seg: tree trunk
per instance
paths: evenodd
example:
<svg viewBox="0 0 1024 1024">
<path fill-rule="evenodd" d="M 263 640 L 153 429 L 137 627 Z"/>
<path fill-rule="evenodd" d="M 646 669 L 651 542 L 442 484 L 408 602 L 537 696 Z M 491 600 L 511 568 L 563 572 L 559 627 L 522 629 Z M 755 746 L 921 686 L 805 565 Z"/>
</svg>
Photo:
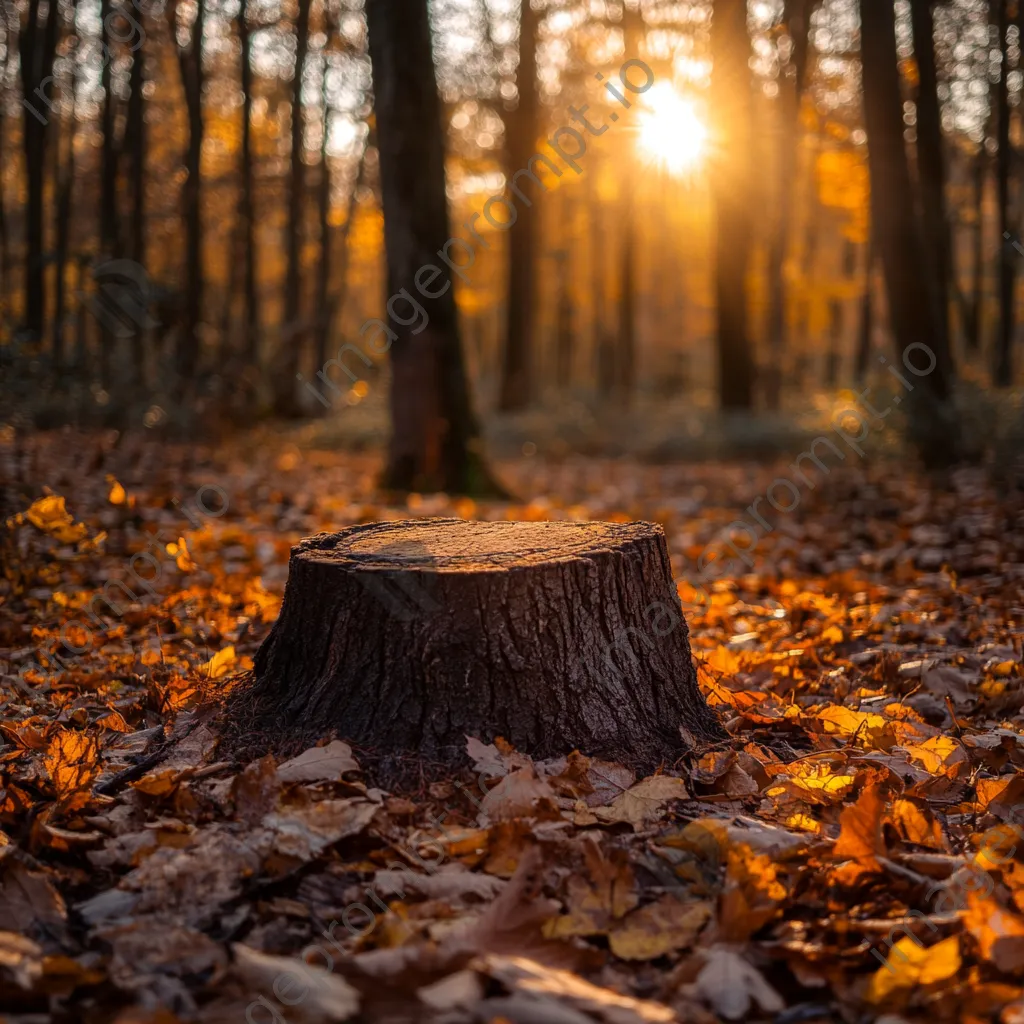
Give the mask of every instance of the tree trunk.
<svg viewBox="0 0 1024 1024">
<path fill-rule="evenodd" d="M 133 205 L 128 242 L 128 249 L 132 259 L 142 268 L 146 267 L 145 233 L 146 219 L 145 189 L 146 185 L 146 135 L 144 91 L 145 83 L 144 40 L 140 39 L 137 49 L 133 52 L 129 83 L 130 91 L 127 113 L 126 146 L 131 156 L 131 189 Z M 146 330 L 141 324 L 137 324 L 132 335 L 132 348 L 133 366 L 136 386 L 145 386 L 145 352 Z"/>
<path fill-rule="evenodd" d="M 347 198 L 345 219 L 337 234 L 337 239 L 332 239 L 325 213 L 321 216 L 322 227 L 328 232 L 322 243 L 318 306 L 318 335 L 315 365 L 322 366 L 326 362 L 328 347 L 336 317 L 344 307 L 348 289 L 348 242 L 357 206 L 358 193 L 365 183 L 366 171 L 366 153 L 370 143 L 368 142 L 360 158 L 356 176 Z M 331 247 L 335 246 L 340 257 L 336 269 L 331 259 Z M 334 295 L 330 295 L 329 286 L 332 275 L 338 281 Z"/>
<path fill-rule="evenodd" d="M 253 86 L 251 33 L 247 22 L 248 0 L 242 0 L 238 17 L 238 30 L 241 47 L 241 69 L 240 74 L 243 97 L 241 145 L 241 181 L 240 216 L 245 234 L 244 256 L 245 334 L 244 354 L 249 368 L 255 369 L 259 355 L 259 310 L 256 286 L 256 254 L 254 192 L 254 172 L 252 148 L 252 116 Z"/>
<path fill-rule="evenodd" d="M 778 188 L 778 207 L 768 255 L 769 286 L 767 323 L 768 363 L 765 369 L 764 399 L 767 408 L 777 410 L 780 403 L 786 343 L 786 301 L 785 262 L 788 248 L 794 184 L 800 135 L 799 115 L 804 86 L 808 45 L 808 17 L 810 0 L 784 0 L 783 20 L 792 43 L 791 58 L 781 85 Z"/>
<path fill-rule="evenodd" d="M 308 46 L 311 0 L 299 0 L 296 27 L 296 53 L 291 102 L 291 141 L 286 274 L 283 321 L 274 374 L 274 411 L 281 416 L 294 417 L 300 415 L 296 381 L 306 331 L 300 322 L 301 308 L 301 268 L 302 204 L 304 194 L 303 131 L 302 83 Z"/>
<path fill-rule="evenodd" d="M 54 310 L 52 328 L 52 359 L 55 373 L 60 374 L 64 368 L 65 298 L 65 285 L 75 172 L 76 107 L 77 47 L 70 64 L 69 86 L 71 114 L 66 128 L 67 140 L 66 151 L 62 160 L 60 153 L 60 136 L 57 141 L 57 173 L 55 178 L 57 194 L 55 225 L 55 281 Z"/>
<path fill-rule="evenodd" d="M 635 197 L 637 189 L 635 178 L 636 152 L 629 154 L 621 164 L 622 210 L 622 237 L 619 272 L 619 300 L 615 366 L 614 392 L 616 403 L 623 408 L 629 407 L 635 386 L 637 356 L 636 351 L 637 275 L 636 271 L 638 219 Z M 645 42 L 645 27 L 641 7 L 638 1 L 634 6 L 623 5 L 623 27 L 625 54 L 626 59 L 639 58 Z M 619 114 L 625 129 L 635 129 L 636 119 L 632 114 Z"/>
<path fill-rule="evenodd" d="M 938 94 L 938 83 L 934 46 L 934 31 L 931 0 L 912 0 L 911 9 L 914 49 L 919 75 L 917 102 L 917 163 L 928 254 L 941 335 L 937 342 L 948 350 L 950 345 L 949 290 L 951 279 L 951 249 L 945 190 L 945 166 Z"/>
<path fill-rule="evenodd" d="M 103 62 L 101 73 L 101 86 L 103 94 L 102 133 L 102 156 L 100 198 L 100 262 L 107 261 L 119 256 L 117 213 L 118 146 L 115 133 L 116 117 L 116 101 L 113 89 L 112 59 Z M 108 52 L 112 52 L 113 44 L 108 24 L 112 18 L 111 0 L 101 0 L 101 39 Z"/>
<path fill-rule="evenodd" d="M 10 323 L 12 318 L 9 300 L 12 272 L 3 181 L 3 175 L 0 173 L 0 315 L 5 323 Z M 14 43 L 10 26 L 6 18 L 0 18 L 0 24 L 3 28 L 4 51 L 5 55 L 0 67 L 0 80 L 6 81 L 8 64 L 11 59 L 11 51 Z M 6 147 L 8 143 L 5 127 L 5 107 L 0 103 L 0 167 L 6 166 Z"/>
<path fill-rule="evenodd" d="M 56 2 L 47 3 L 45 19 L 40 23 L 40 0 L 29 0 L 26 19 L 21 24 L 19 41 L 24 110 L 22 134 L 26 180 L 24 296 L 24 320 L 26 329 L 33 339 L 42 339 L 46 304 L 46 281 L 44 261 L 44 219 L 45 157 L 50 111 L 49 101 L 40 98 L 39 91 L 45 98 L 49 96 L 47 80 L 51 75 L 55 56 L 60 15 Z"/>
<path fill-rule="evenodd" d="M 178 49 L 179 66 L 187 108 L 189 131 L 186 165 L 187 176 L 182 196 L 186 235 L 186 292 L 178 340 L 178 389 L 180 394 L 194 382 L 199 358 L 199 328 L 202 306 L 203 282 L 201 201 L 201 157 L 203 134 L 202 101 L 203 77 L 202 62 L 205 0 L 197 0 L 195 17 L 188 46 Z M 167 6 L 169 26 L 173 39 L 176 35 L 176 19 L 177 3 Z"/>
<path fill-rule="evenodd" d="M 613 392 L 618 406 L 627 409 L 631 400 L 635 383 L 636 348 L 635 333 L 636 307 L 636 277 L 635 268 L 636 252 L 635 237 L 636 233 L 632 183 L 626 180 L 623 200 L 623 234 L 620 257 L 618 324 Z"/>
<path fill-rule="evenodd" d="M 750 42 L 747 30 L 747 6 L 744 0 L 716 0 L 711 25 L 712 80 L 711 102 L 719 128 L 713 141 L 719 158 L 713 171 L 713 190 L 717 220 L 715 259 L 717 323 L 718 385 L 721 409 L 751 409 L 754 371 L 747 321 L 746 278 L 750 248 L 754 234 L 749 199 L 751 129 Z"/>
<path fill-rule="evenodd" d="M 982 142 L 975 157 L 972 170 L 973 184 L 973 203 L 975 212 L 971 238 L 972 250 L 972 261 L 971 298 L 969 315 L 966 319 L 966 344 L 969 351 L 976 353 L 980 351 L 985 269 L 984 248 L 984 197 L 987 156 Z"/>
<path fill-rule="evenodd" d="M 1011 234 L 1010 207 L 1010 174 L 1012 155 L 1010 144 L 1010 116 L 1008 78 L 1009 68 L 1008 45 L 1008 0 L 995 0 L 998 8 L 998 25 L 1001 60 L 997 97 L 997 194 L 1000 240 L 998 252 L 999 310 L 999 332 L 994 354 L 993 383 L 996 387 L 1009 387 L 1012 382 L 1012 350 L 1014 330 L 1014 285 L 1016 253 L 1010 242 Z"/>
<path fill-rule="evenodd" d="M 699 692 L 662 529 L 650 523 L 469 522 L 453 518 L 365 524 L 305 539 L 293 551 L 281 615 L 256 656 L 253 677 L 234 711 L 253 729 L 271 734 L 283 745 L 300 745 L 333 733 L 353 742 L 388 752 L 416 752 L 425 758 L 456 761 L 469 735 L 489 742 L 500 736 L 522 752 L 543 758 L 579 751 L 648 767 L 676 759 L 689 745 L 725 736 Z"/>
<path fill-rule="evenodd" d="M 890 318 L 898 352 L 897 369 L 906 374 L 905 359 L 922 368 L 930 361 L 926 351 L 934 351 L 935 367 L 927 374 L 913 377 L 914 391 L 908 396 L 910 436 L 927 465 L 943 465 L 956 457 L 956 427 L 950 404 L 953 377 L 949 351 L 942 345 L 932 293 L 920 271 L 925 262 L 922 232 L 915 213 L 914 198 L 903 135 L 903 107 L 897 65 L 894 11 L 891 0 L 861 0 L 862 45 L 865 121 L 868 136 L 871 197 L 871 218 L 884 273 Z"/>
<path fill-rule="evenodd" d="M 857 347 L 854 366 L 854 381 L 860 385 L 865 381 L 871 354 L 874 323 L 874 308 L 873 295 L 876 258 L 876 242 L 873 228 L 871 228 L 865 256 L 864 277 L 864 285 L 861 297 Z"/>
<path fill-rule="evenodd" d="M 435 80 L 426 0 L 374 0 L 367 8 L 369 48 L 374 82 L 389 296 L 412 295 L 418 271 L 439 266 L 438 254 L 449 237 L 445 186 L 444 136 Z M 481 460 L 479 432 L 470 401 L 452 286 L 443 288 L 435 278 L 427 289 L 416 289 L 416 301 L 426 315 L 410 319 L 408 301 L 391 302 L 391 434 L 384 485 L 396 491 L 494 492 L 496 489 Z"/>
<path fill-rule="evenodd" d="M 534 326 L 535 276 L 535 232 L 537 213 L 529 208 L 519 209 L 516 221 L 509 232 L 508 248 L 507 324 L 499 407 L 506 412 L 522 409 L 532 400 L 534 387 L 532 330 Z M 507 136 L 508 172 L 525 167 L 536 152 L 539 114 L 536 72 L 536 48 L 540 14 L 528 0 L 520 0 L 520 21 L 519 62 L 516 77 L 519 105 L 507 119 Z"/>
</svg>

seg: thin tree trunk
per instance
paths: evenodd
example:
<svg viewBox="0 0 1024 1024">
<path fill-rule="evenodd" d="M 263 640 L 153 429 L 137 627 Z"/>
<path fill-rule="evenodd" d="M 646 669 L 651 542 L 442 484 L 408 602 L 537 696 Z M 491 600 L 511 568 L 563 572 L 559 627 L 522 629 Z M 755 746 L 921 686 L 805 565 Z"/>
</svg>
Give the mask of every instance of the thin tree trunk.
<svg viewBox="0 0 1024 1024">
<path fill-rule="evenodd" d="M 375 0 L 367 6 L 368 37 L 374 84 L 389 296 L 414 287 L 419 269 L 437 265 L 437 254 L 449 237 L 445 184 L 444 133 L 431 53 L 431 41 L 426 0 Z M 452 493 L 485 493 L 497 490 L 483 462 L 477 423 L 470 402 L 452 286 L 442 289 L 436 281 L 415 298 L 427 315 L 410 321 L 406 304 L 389 311 L 391 334 L 376 337 L 390 344 L 392 368 L 391 396 L 392 431 L 384 482 L 392 490 L 445 491 Z M 365 344 L 384 349 L 367 338 Z"/>
<path fill-rule="evenodd" d="M 54 311 L 52 329 L 52 356 L 54 371 L 59 374 L 63 368 L 64 361 L 65 277 L 66 273 L 75 171 L 76 103 L 76 63 L 72 60 L 69 88 L 70 96 L 70 117 L 66 130 L 67 140 L 66 153 L 61 161 L 59 137 L 57 143 L 57 198 L 55 224 L 55 282 Z"/>
<path fill-rule="evenodd" d="M 11 318 L 9 299 L 11 285 L 12 269 L 9 246 L 6 209 L 3 184 L 3 175 L 0 173 L 0 314 L 6 324 Z M 0 67 L 0 75 L 5 82 L 12 48 L 16 44 L 12 38 L 12 32 L 3 8 L 0 5 L 0 22 L 3 26 L 4 51 L 5 55 L 4 60 Z M 0 167 L 6 166 L 6 161 L 5 106 L 0 103 Z"/>
<path fill-rule="evenodd" d="M 244 353 L 248 367 L 255 368 L 259 355 L 260 316 L 256 285 L 256 249 L 254 193 L 254 170 L 251 127 L 253 94 L 252 53 L 251 32 L 247 22 L 249 0 L 241 0 L 238 22 L 238 30 L 241 47 L 241 86 L 243 95 L 241 149 L 241 178 L 240 217 L 245 235 L 244 254 L 245 337 Z"/>
<path fill-rule="evenodd" d="M 975 158 L 972 170 L 973 186 L 973 202 L 975 213 L 971 239 L 972 247 L 972 272 L 971 303 L 967 321 L 966 340 L 967 348 L 976 354 L 981 349 L 981 328 L 984 288 L 984 192 L 987 157 L 982 143 Z"/>
<path fill-rule="evenodd" d="M 783 18 L 792 46 L 790 65 L 792 73 L 787 73 L 782 84 L 779 145 L 778 207 L 768 255 L 769 303 L 767 320 L 768 364 L 765 374 L 764 400 L 768 409 L 779 408 L 786 346 L 786 312 L 785 261 L 789 242 L 793 192 L 800 134 L 799 127 L 799 112 L 804 89 L 808 43 L 808 16 L 811 0 L 784 0 Z"/>
<path fill-rule="evenodd" d="M 751 138 L 750 40 L 747 31 L 747 6 L 744 0 L 717 0 L 712 18 L 711 33 L 712 70 L 711 99 L 718 126 L 717 150 L 720 158 L 713 172 L 713 190 L 717 220 L 715 263 L 717 320 L 718 388 L 721 409 L 751 409 L 754 372 L 750 340 L 748 336 L 746 278 L 753 231 L 749 193 L 751 178 L 749 161 Z"/>
<path fill-rule="evenodd" d="M 499 409 L 512 411 L 524 408 L 534 397 L 532 333 L 535 319 L 535 240 L 536 212 L 521 208 L 515 223 L 509 231 L 508 252 L 507 324 L 499 402 Z M 508 166 L 510 170 L 526 167 L 535 152 L 538 130 L 539 108 L 536 73 L 536 48 L 540 14 L 528 0 L 520 0 L 520 19 L 519 62 L 516 77 L 519 106 L 506 120 Z"/>
<path fill-rule="evenodd" d="M 629 406 L 635 386 L 637 356 L 636 351 L 637 276 L 636 272 L 638 217 L 634 196 L 636 190 L 635 171 L 635 156 L 631 154 L 621 164 L 623 198 L 622 221 L 622 244 L 620 252 L 618 325 L 616 350 L 614 392 L 617 404 L 624 408 Z M 644 45 L 645 29 L 641 8 L 638 1 L 634 6 L 623 6 L 623 28 L 626 59 L 639 58 Z M 627 113 L 624 117 L 626 128 L 635 125 L 635 119 Z"/>
<path fill-rule="evenodd" d="M 320 159 L 320 176 L 318 184 L 318 210 L 320 253 L 317 281 L 315 367 L 322 367 L 325 361 L 329 338 L 330 307 L 329 286 L 331 267 L 331 234 L 329 221 L 331 181 L 328 152 L 328 145 L 330 126 L 330 113 L 328 89 L 328 77 L 329 65 L 327 48 L 330 38 L 330 27 L 325 25 L 325 41 L 323 55 L 323 74 L 321 88 L 322 115 Z M 354 208 L 350 201 L 348 213 L 350 218 Z M 356 187 L 354 183 L 350 200 L 354 198 Z"/>
<path fill-rule="evenodd" d="M 37 88 L 48 96 L 45 80 L 51 76 L 56 49 L 59 14 L 57 3 L 47 3 L 45 19 L 40 21 L 41 0 L 29 0 L 26 19 L 22 23 L 19 37 L 21 74 L 24 103 L 32 109 L 25 109 L 22 131 L 26 180 L 24 298 L 25 329 L 35 340 L 42 339 L 46 304 L 46 279 L 44 261 L 44 195 L 46 171 L 45 160 L 50 107 L 46 103 L 47 115 L 39 110 L 40 100 L 36 93 Z"/>
<path fill-rule="evenodd" d="M 922 368 L 932 361 L 926 352 L 934 352 L 934 367 L 928 374 L 914 375 L 908 420 L 911 437 L 927 465 L 941 465 L 956 457 L 956 428 L 950 407 L 953 376 L 948 348 L 943 348 L 931 293 L 919 270 L 924 263 L 923 235 L 915 213 L 914 198 L 903 135 L 903 107 L 897 62 L 894 9 L 891 0 L 861 0 L 862 46 L 865 121 L 868 135 L 872 222 L 876 235 L 885 278 L 891 324 L 900 357 L 897 368 L 907 376 L 911 365 Z"/>
<path fill-rule="evenodd" d="M 615 364 L 614 393 L 617 404 L 624 408 L 629 406 L 635 384 L 636 347 L 635 336 L 636 304 L 636 271 L 635 214 L 632 184 L 626 180 L 623 198 L 623 235 L 620 253 L 619 312 Z"/>
<path fill-rule="evenodd" d="M 871 228 L 865 256 L 864 285 L 861 298 L 857 348 L 854 370 L 855 381 L 860 385 L 865 380 L 870 359 L 874 324 L 874 304 L 873 299 L 874 275 L 877 253 L 874 229 Z"/>
<path fill-rule="evenodd" d="M 995 0 L 998 8 L 997 20 L 1001 61 L 997 97 L 997 197 L 1000 239 L 998 253 L 999 311 L 999 332 L 994 352 L 993 383 L 996 387 L 1009 387 L 1012 382 L 1012 350 L 1014 331 L 1014 285 L 1016 253 L 1009 241 L 1011 236 L 1010 205 L 1010 174 L 1012 155 L 1009 137 L 1010 119 L 1008 77 L 1009 68 L 1008 49 L 1008 0 Z"/>
<path fill-rule="evenodd" d="M 131 258 L 142 268 L 146 268 L 145 233 L 146 210 L 145 197 L 146 141 L 144 112 L 145 60 L 142 39 L 133 53 L 129 84 L 130 90 L 127 113 L 126 142 L 130 150 L 132 167 L 131 185 L 133 206 L 128 245 Z M 136 385 L 142 385 L 145 379 L 145 327 L 141 324 L 136 324 L 132 336 L 132 352 Z"/>
<path fill-rule="evenodd" d="M 301 414 L 296 384 L 306 330 L 300 319 L 302 305 L 300 269 L 302 225 L 302 205 L 304 194 L 304 166 L 302 161 L 304 120 L 301 93 L 308 46 L 308 31 L 311 0 L 299 0 L 296 27 L 296 53 L 291 102 L 291 145 L 285 293 L 282 324 L 274 366 L 274 411 L 278 416 L 295 417 Z"/>
<path fill-rule="evenodd" d="M 177 349 L 178 375 L 178 390 L 181 394 L 192 385 L 196 376 L 199 354 L 199 328 L 202 306 L 203 286 L 201 198 L 201 155 L 203 136 L 202 100 L 203 76 L 202 62 L 205 0 L 197 0 L 196 17 L 192 27 L 190 41 L 186 47 L 178 47 L 178 59 L 188 115 L 189 133 L 186 161 L 187 178 L 182 196 L 186 236 L 186 291 Z M 177 3 L 167 7 L 169 25 L 172 37 L 176 36 Z"/>
<path fill-rule="evenodd" d="M 118 147 L 115 135 L 116 115 L 116 100 L 113 92 L 112 59 L 103 62 L 101 73 L 101 86 L 103 94 L 102 135 L 102 157 L 100 191 L 100 261 L 113 259 L 118 254 L 117 195 Z M 101 0 L 101 37 L 103 45 L 111 50 L 113 46 L 108 23 L 112 17 L 111 0 Z"/>
<path fill-rule="evenodd" d="M 951 250 L 945 191 L 945 168 L 934 45 L 934 31 L 931 0 L 910 0 L 915 54 L 919 76 L 917 103 L 917 164 L 920 183 L 927 255 L 932 266 L 932 279 L 938 316 L 938 324 L 943 336 L 938 342 L 949 350 L 949 289 L 951 278 Z"/>
</svg>

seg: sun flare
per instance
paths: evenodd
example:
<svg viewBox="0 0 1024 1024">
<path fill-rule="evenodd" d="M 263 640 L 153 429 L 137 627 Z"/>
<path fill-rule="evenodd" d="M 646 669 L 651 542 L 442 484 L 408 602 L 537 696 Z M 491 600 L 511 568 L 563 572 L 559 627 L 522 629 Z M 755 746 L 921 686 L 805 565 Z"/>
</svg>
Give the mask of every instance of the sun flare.
<svg viewBox="0 0 1024 1024">
<path fill-rule="evenodd" d="M 638 116 L 640 149 L 654 162 L 664 167 L 672 174 L 682 174 L 693 170 L 706 153 L 707 130 L 697 114 L 692 103 L 684 97 L 668 82 L 658 82 L 644 96 L 645 106 Z"/>
</svg>

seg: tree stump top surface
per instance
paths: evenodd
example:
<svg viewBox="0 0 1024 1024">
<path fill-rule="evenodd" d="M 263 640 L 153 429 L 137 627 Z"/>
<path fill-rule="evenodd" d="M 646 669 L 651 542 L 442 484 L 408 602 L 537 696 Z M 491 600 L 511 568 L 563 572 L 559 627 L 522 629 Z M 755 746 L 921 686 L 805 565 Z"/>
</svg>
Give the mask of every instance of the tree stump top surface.
<svg viewBox="0 0 1024 1024">
<path fill-rule="evenodd" d="M 299 546 L 315 558 L 362 570 L 403 570 L 428 569 L 432 571 L 469 572 L 525 568 L 555 561 L 582 558 L 663 535 L 660 525 L 643 522 L 620 523 L 552 521 L 530 522 L 508 521 L 483 522 L 449 518 L 428 518 L 356 525 L 331 534 L 320 534 L 303 540 Z"/>
</svg>

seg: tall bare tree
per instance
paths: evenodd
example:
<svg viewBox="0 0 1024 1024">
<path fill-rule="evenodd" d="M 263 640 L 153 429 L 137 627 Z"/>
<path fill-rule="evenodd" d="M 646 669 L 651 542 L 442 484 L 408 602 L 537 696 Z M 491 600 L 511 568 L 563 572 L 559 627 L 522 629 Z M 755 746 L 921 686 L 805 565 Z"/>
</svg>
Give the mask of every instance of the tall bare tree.
<svg viewBox="0 0 1024 1024">
<path fill-rule="evenodd" d="M 413 294 L 419 270 L 438 266 L 437 254 L 449 236 L 445 185 L 444 144 L 441 107 L 434 78 L 427 0 L 374 0 L 366 7 L 370 56 L 373 74 L 389 295 Z M 444 288 L 435 278 L 415 296 L 427 316 L 410 321 L 406 303 L 388 315 L 394 338 L 390 345 L 392 372 L 390 403 L 392 426 L 384 484 L 391 489 L 480 493 L 496 490 L 482 457 L 478 426 L 471 406 L 452 285 Z M 406 326 L 397 321 L 395 313 L 406 320 Z"/>
<path fill-rule="evenodd" d="M 188 142 L 185 160 L 187 177 L 183 190 L 183 215 L 186 232 L 185 259 L 186 287 L 182 321 L 178 341 L 178 357 L 179 388 L 187 387 L 195 379 L 199 356 L 199 332 L 203 295 L 203 238 L 201 208 L 201 155 L 204 130 L 202 104 L 203 80 L 202 58 L 206 0 L 196 0 L 196 14 L 187 44 L 177 48 L 179 66 L 188 116 Z M 166 7 L 172 38 L 177 37 L 177 5 L 179 0 Z"/>
<path fill-rule="evenodd" d="M 800 133 L 799 126 L 800 107 L 805 85 L 811 0 L 783 0 L 783 22 L 791 42 L 790 58 L 781 82 L 779 118 L 778 163 L 778 203 L 768 252 L 768 303 L 767 324 L 768 364 L 765 368 L 764 400 L 769 409 L 775 409 L 779 404 L 787 338 L 786 331 L 786 309 L 787 297 L 784 271 L 790 236 L 790 229 Z"/>
<path fill-rule="evenodd" d="M 46 91 L 55 58 L 60 16 L 57 3 L 29 0 L 23 9 L 19 33 L 20 68 L 24 101 L 31 110 L 25 109 L 22 134 L 26 180 L 24 298 L 24 321 L 28 333 L 37 340 L 42 338 L 46 303 L 46 281 L 44 261 L 44 194 L 46 175 L 45 163 L 50 107 Z M 47 114 L 39 111 L 41 99 Z"/>
<path fill-rule="evenodd" d="M 721 409 L 751 409 L 754 372 L 753 359 L 748 331 L 746 279 L 753 234 L 750 200 L 751 169 L 752 105 L 749 61 L 751 49 L 747 26 L 747 6 L 745 0 L 715 0 L 711 28 L 712 73 L 711 98 L 716 114 L 718 159 L 713 171 L 713 192 L 716 215 L 715 280 L 717 319 L 718 388 Z"/>
<path fill-rule="evenodd" d="M 1014 307 L 1014 286 L 1016 254 L 1009 240 L 1011 233 L 1010 186 L 1011 164 L 1013 157 L 1010 142 L 1009 69 L 1009 0 L 993 0 L 997 8 L 997 22 L 1001 60 L 996 106 L 997 140 L 996 170 L 999 229 L 998 287 L 999 303 L 999 330 L 994 350 L 993 383 L 998 387 L 1009 387 L 1012 382 L 1012 345 L 1015 326 Z"/>
<path fill-rule="evenodd" d="M 935 57 L 932 0 L 911 0 L 911 14 L 915 56 L 918 70 L 917 119 L 917 166 L 921 192 L 921 200 L 931 280 L 933 284 L 939 327 L 945 337 L 940 343 L 949 349 L 949 292 L 952 275 L 951 262 L 951 244 L 945 192 L 946 176 L 938 93 L 938 77 Z"/>
<path fill-rule="evenodd" d="M 903 103 L 900 86 L 895 35 L 895 18 L 892 0 L 860 0 L 865 124 L 868 136 L 872 224 L 883 269 L 891 323 L 900 359 L 899 369 L 909 376 L 904 360 L 923 370 L 931 361 L 926 352 L 934 352 L 934 367 L 923 376 L 913 376 L 914 391 L 909 394 L 909 432 L 926 464 L 941 465 L 956 456 L 957 434 L 951 407 L 953 373 L 949 350 L 943 347 L 937 312 L 927 277 L 919 272 L 925 263 L 923 231 L 917 216 L 904 138 Z"/>
<path fill-rule="evenodd" d="M 525 407 L 533 397 L 533 357 L 532 332 L 534 328 L 536 222 L 537 214 L 521 211 L 509 233 L 507 307 L 506 333 L 499 403 L 501 410 L 511 411 Z M 540 15 L 529 0 L 520 0 L 519 61 L 516 76 L 518 100 L 516 109 L 506 118 L 507 169 L 512 171 L 526 166 L 535 151 L 539 126 L 539 98 L 537 89 L 536 50 Z"/>
<path fill-rule="evenodd" d="M 244 286 L 245 332 L 244 355 L 250 367 L 254 367 L 259 355 L 259 339 L 260 323 L 258 299 L 256 290 L 257 256 L 255 235 L 254 168 L 252 145 L 253 76 L 252 69 L 252 35 L 248 22 L 249 0 L 241 0 L 237 23 L 241 52 L 240 80 L 243 95 L 240 157 L 241 185 L 239 203 L 239 214 L 244 234 Z"/>
<path fill-rule="evenodd" d="M 291 141 L 289 203 L 287 237 L 287 261 L 281 346 L 274 376 L 274 409 L 278 415 L 295 416 L 300 412 L 295 381 L 306 331 L 300 323 L 301 307 L 301 246 L 304 187 L 304 165 L 302 160 L 304 123 L 302 101 L 302 89 L 308 44 L 311 0 L 297 0 L 296 37 L 296 52 L 291 105 Z"/>
</svg>

